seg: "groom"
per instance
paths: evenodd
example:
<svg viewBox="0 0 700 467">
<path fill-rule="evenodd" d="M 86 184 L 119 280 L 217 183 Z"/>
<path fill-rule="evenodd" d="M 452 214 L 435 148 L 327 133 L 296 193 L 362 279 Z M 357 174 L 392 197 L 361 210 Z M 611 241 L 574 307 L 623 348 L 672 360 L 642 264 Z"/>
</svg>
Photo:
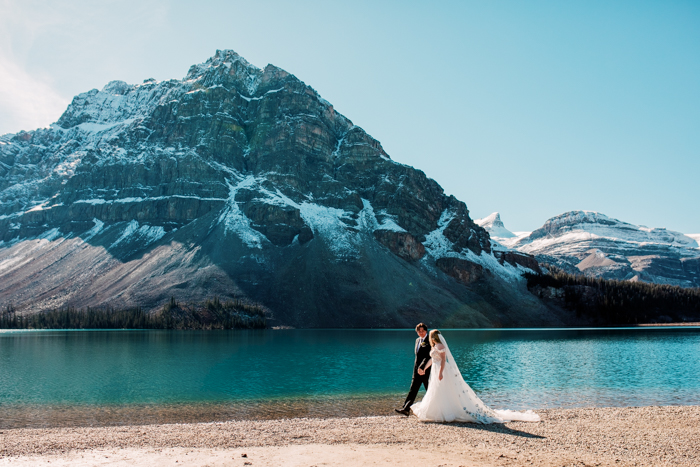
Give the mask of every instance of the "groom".
<svg viewBox="0 0 700 467">
<path fill-rule="evenodd" d="M 414 363 L 413 376 L 409 392 L 402 409 L 393 409 L 399 413 L 408 416 L 410 413 L 410 407 L 414 402 L 422 383 L 427 391 L 431 367 L 424 371 L 425 367 L 430 360 L 431 345 L 428 337 L 427 326 L 423 323 L 419 323 L 416 327 L 416 331 L 418 335 L 414 348 L 416 357 Z"/>
</svg>

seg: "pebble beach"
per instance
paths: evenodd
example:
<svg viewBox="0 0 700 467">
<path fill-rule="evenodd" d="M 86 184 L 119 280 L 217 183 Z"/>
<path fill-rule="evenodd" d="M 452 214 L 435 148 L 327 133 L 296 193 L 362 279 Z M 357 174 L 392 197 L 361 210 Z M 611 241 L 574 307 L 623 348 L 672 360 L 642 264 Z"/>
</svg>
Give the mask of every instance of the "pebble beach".
<svg viewBox="0 0 700 467">
<path fill-rule="evenodd" d="M 700 466 L 700 407 L 695 406 L 557 409 L 539 410 L 542 420 L 538 423 L 515 422 L 498 425 L 422 423 L 415 418 L 395 415 L 347 418 L 298 418 L 274 420 L 254 420 L 207 423 L 25 429 L 5 429 L 0 432 L 0 465 L 68 465 L 153 466 L 157 465 L 230 466 L 357 466 L 361 465 L 452 466 Z"/>
</svg>

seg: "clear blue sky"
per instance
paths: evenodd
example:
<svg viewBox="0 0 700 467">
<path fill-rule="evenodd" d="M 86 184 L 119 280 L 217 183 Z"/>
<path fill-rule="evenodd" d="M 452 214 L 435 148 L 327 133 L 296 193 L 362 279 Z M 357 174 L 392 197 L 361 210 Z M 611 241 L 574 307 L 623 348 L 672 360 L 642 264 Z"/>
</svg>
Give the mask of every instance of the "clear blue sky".
<svg viewBox="0 0 700 467">
<path fill-rule="evenodd" d="M 474 219 L 498 210 L 510 230 L 532 230 L 542 225 L 546 219 L 569 210 L 595 210 L 624 221 L 700 234 L 700 2 L 696 1 L 407 1 L 232 1 L 208 2 L 141 0 L 107 1 L 64 1 L 0 0 L 0 134 L 33 129 L 55 122 L 74 95 L 118 79 L 137 84 L 150 77 L 160 80 L 184 77 L 190 65 L 204 61 L 218 49 L 231 48 L 259 67 L 272 63 L 292 73 L 317 90 L 341 112 L 380 141 L 394 160 L 417 167 L 439 182 L 447 192 L 466 202 Z"/>
</svg>

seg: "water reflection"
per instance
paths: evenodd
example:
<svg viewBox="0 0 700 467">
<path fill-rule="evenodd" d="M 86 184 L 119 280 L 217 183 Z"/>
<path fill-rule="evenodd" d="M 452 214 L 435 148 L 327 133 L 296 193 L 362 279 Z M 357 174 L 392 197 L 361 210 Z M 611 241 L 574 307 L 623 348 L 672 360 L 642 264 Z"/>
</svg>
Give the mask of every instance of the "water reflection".
<svg viewBox="0 0 700 467">
<path fill-rule="evenodd" d="M 52 426 L 58 424 L 108 424 L 175 421 L 208 421 L 252 417 L 367 415 L 384 414 L 401 401 L 410 382 L 415 334 L 412 330 L 385 331 L 367 330 L 261 330 L 253 331 L 57 331 L 0 333 L 0 426 Z M 700 404 L 700 328 L 663 329 L 529 330 L 443 331 L 465 379 L 487 403 L 497 408 L 542 408 L 553 407 Z"/>
</svg>

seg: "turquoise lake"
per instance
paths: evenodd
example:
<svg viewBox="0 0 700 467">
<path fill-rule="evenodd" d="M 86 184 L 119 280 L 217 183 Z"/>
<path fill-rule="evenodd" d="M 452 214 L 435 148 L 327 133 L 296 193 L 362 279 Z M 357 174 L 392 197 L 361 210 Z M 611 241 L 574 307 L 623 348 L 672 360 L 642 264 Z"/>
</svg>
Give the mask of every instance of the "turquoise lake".
<svg viewBox="0 0 700 467">
<path fill-rule="evenodd" d="M 0 428 L 46 426 L 176 422 L 304 416 L 347 416 L 388 414 L 403 401 L 412 377 L 414 330 L 257 330 L 253 331 L 0 331 Z M 465 379 L 485 402 L 495 408 L 531 409 L 597 406 L 700 405 L 700 327 L 661 328 L 554 330 L 442 330 Z"/>
</svg>

